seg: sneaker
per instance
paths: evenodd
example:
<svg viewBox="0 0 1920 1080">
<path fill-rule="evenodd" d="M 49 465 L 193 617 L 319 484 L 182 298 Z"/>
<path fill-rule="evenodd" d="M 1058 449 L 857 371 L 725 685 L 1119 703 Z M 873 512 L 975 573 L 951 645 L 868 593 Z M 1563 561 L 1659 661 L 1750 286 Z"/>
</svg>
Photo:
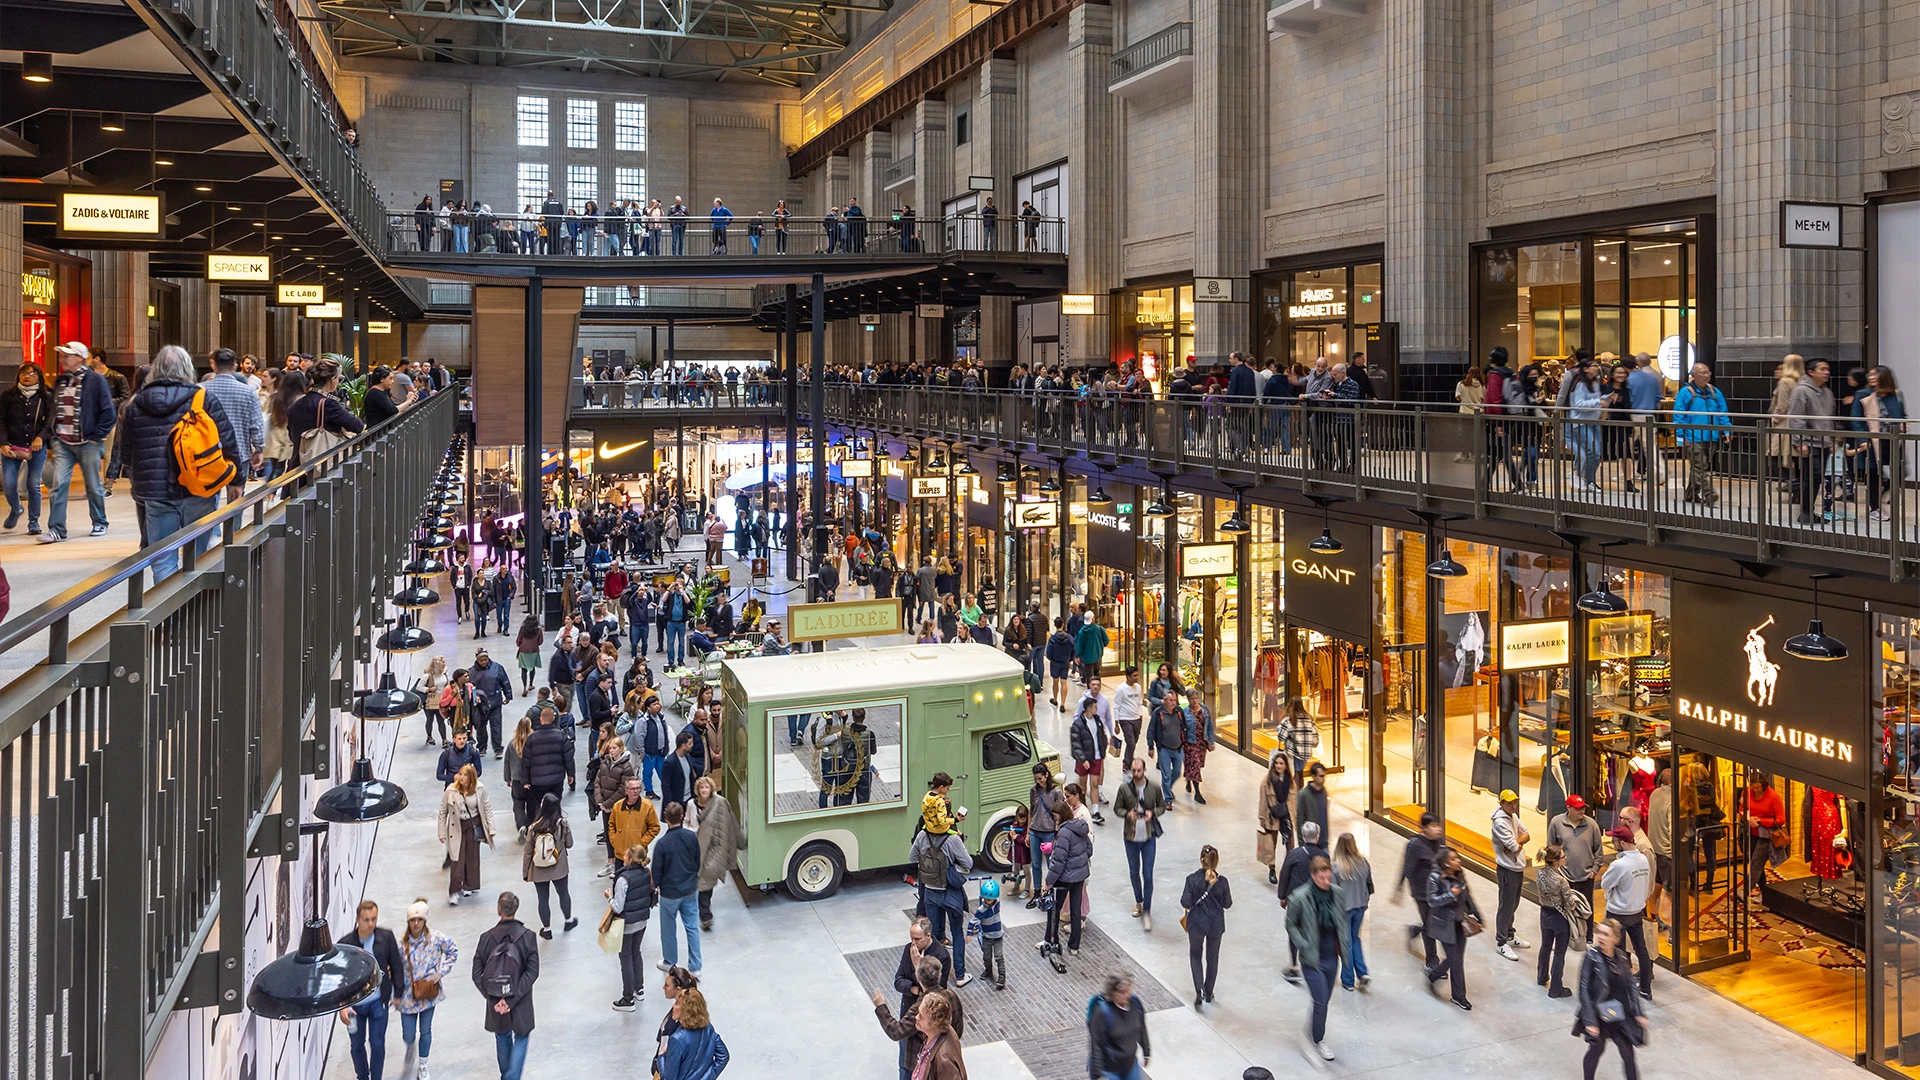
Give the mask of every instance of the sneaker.
<svg viewBox="0 0 1920 1080">
<path fill-rule="evenodd" d="M 544 940 L 552 940 L 553 934 L 550 927 L 542 927 L 537 934 Z"/>
<path fill-rule="evenodd" d="M 1531 943 L 1527 942 L 1523 939 L 1515 937 L 1508 942 L 1513 948 L 1523 950 L 1531 948 Z"/>
<path fill-rule="evenodd" d="M 1142 915 L 1143 909 L 1142 904 L 1137 903 L 1133 906 L 1132 913 L 1133 917 L 1138 918 Z"/>
<path fill-rule="evenodd" d="M 615 1000 L 612 1004 L 613 1011 L 628 1012 L 632 1012 L 636 1010 L 636 1003 L 631 997 L 623 997 Z"/>
<path fill-rule="evenodd" d="M 613 873 L 613 868 L 611 865 L 604 867 L 597 873 L 596 877 L 606 878 L 611 877 Z"/>
<path fill-rule="evenodd" d="M 1454 1000 L 1453 1004 L 1464 1011 L 1472 1011 L 1473 1006 L 1470 1001 L 1464 1000 Z"/>
<path fill-rule="evenodd" d="M 3 526 L 0 527 L 10 531 L 17 526 L 21 516 L 21 511 L 17 510 L 13 510 L 8 515 Z"/>
<path fill-rule="evenodd" d="M 1302 979 L 1300 971 L 1296 968 L 1289 968 L 1283 972 L 1283 978 L 1290 983 L 1297 984 L 1301 983 Z"/>
<path fill-rule="evenodd" d="M 1360 987 L 1365 988 L 1370 984 L 1370 975 L 1366 974 L 1361 974 L 1357 976 L 1357 980 Z"/>
<path fill-rule="evenodd" d="M 1883 510 L 1876 509 L 1870 512 L 1868 516 L 1871 521 L 1882 522 L 1890 520 L 1890 515 Z M 11 528 L 11 524 L 7 527 Z"/>
<path fill-rule="evenodd" d="M 50 528 L 40 536 L 38 542 L 44 544 L 58 543 L 66 539 L 65 535 L 57 529 Z"/>
<path fill-rule="evenodd" d="M 1080 954 L 1080 950 L 1076 948 L 1070 948 L 1067 953 L 1068 956 L 1074 958 L 1078 958 Z"/>
<path fill-rule="evenodd" d="M 430 1076 L 427 1061 L 421 1060 L 418 1064 L 418 1068 L 416 1080 L 430 1080 Z"/>
<path fill-rule="evenodd" d="M 1504 943 L 1498 946 L 1497 951 L 1500 956 L 1510 961 L 1519 961 L 1519 957 L 1512 947 L 1511 943 Z"/>
<path fill-rule="evenodd" d="M 1152 930 L 1152 922 L 1150 912 L 1143 912 L 1141 917 L 1143 930 L 1149 932 Z"/>
<path fill-rule="evenodd" d="M 1024 906 L 1027 910 L 1037 908 L 1039 901 L 1038 895 L 1033 895 L 1026 900 Z"/>
<path fill-rule="evenodd" d="M 665 973 L 670 972 L 673 965 L 663 960 L 655 964 L 656 970 Z"/>
<path fill-rule="evenodd" d="M 974 977 L 970 974 L 960 975 L 955 981 L 954 984 L 956 988 L 964 987 L 970 984 L 974 981 Z"/>
<path fill-rule="evenodd" d="M 1006 987 L 1004 981 L 997 981 L 994 984 L 994 989 L 996 992 L 1000 992 L 1004 991 Z"/>
<path fill-rule="evenodd" d="M 106 535 L 108 531 L 108 526 L 104 525 L 94 525 L 91 529 L 89 535 L 95 538 Z"/>
<path fill-rule="evenodd" d="M 578 917 L 569 917 L 563 924 L 563 931 L 570 931 L 578 926 L 579 921 Z"/>
<path fill-rule="evenodd" d="M 449 895 L 449 906 L 458 906 L 460 900 L 460 896 L 457 892 Z"/>
<path fill-rule="evenodd" d="M 1049 949 L 1050 943 L 1042 939 L 1034 944 L 1035 949 L 1045 954 Z"/>
<path fill-rule="evenodd" d="M 27 532 L 28 535 L 40 535 L 41 529 L 37 521 L 29 521 Z"/>
<path fill-rule="evenodd" d="M 1558 988 L 1550 989 L 1548 993 L 1549 998 L 1556 999 L 1564 999 L 1572 996 L 1572 991 L 1564 987 Z"/>
<path fill-rule="evenodd" d="M 1321 1058 L 1327 1061 L 1332 1061 L 1336 1058 L 1334 1052 L 1323 1043 L 1314 1043 L 1315 1048 Z"/>
<path fill-rule="evenodd" d="M 1103 814 L 1096 810 L 1092 815 L 1094 823 L 1098 826 L 1103 826 L 1107 823 Z"/>
</svg>

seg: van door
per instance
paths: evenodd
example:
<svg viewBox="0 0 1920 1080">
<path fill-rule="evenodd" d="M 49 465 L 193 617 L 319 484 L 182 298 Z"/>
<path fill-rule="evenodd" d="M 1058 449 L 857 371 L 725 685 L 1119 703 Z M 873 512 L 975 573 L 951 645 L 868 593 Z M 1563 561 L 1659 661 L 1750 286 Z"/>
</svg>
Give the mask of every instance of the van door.
<svg viewBox="0 0 1920 1080">
<path fill-rule="evenodd" d="M 1029 727 L 1021 726 L 981 734 L 976 738 L 974 761 L 978 769 L 978 821 L 986 821 L 1002 811 L 1025 802 L 1033 782 L 1032 765 L 1037 756 Z M 1004 871 L 1011 868 L 1011 846 L 1007 830 L 1011 823 L 1010 815 L 982 838 L 980 850 L 992 870 Z"/>
<path fill-rule="evenodd" d="M 926 780 L 936 772 L 945 771 L 955 778 L 957 786 L 961 777 L 973 772 L 963 753 L 963 741 L 967 718 L 962 699 L 929 701 L 922 710 L 922 721 L 926 728 L 924 736 L 925 757 L 916 765 L 917 773 L 902 777 L 903 788 L 908 792 L 923 791 Z"/>
</svg>

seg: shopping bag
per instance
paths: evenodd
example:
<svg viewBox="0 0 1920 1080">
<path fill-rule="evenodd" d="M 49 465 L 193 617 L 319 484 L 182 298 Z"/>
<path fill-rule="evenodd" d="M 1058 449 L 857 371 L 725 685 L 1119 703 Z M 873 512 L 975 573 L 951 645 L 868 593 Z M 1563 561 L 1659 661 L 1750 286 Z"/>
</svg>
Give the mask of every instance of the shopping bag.
<svg viewBox="0 0 1920 1080">
<path fill-rule="evenodd" d="M 601 949 L 608 954 L 617 954 L 621 949 L 624 936 L 624 921 L 615 917 L 610 909 L 602 919 L 598 935 L 598 942 Z"/>
</svg>

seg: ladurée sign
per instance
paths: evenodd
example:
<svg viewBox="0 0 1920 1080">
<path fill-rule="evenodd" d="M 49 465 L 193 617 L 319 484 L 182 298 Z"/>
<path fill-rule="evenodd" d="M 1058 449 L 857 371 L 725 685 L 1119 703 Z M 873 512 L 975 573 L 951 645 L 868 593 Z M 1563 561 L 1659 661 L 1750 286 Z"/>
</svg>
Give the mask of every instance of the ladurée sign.
<svg viewBox="0 0 1920 1080">
<path fill-rule="evenodd" d="M 1850 644 L 1850 658 L 1831 662 L 1801 660 L 1785 652 L 1788 638 L 1805 631 L 1814 611 L 1810 604 L 1684 582 L 1675 584 L 1672 606 L 1673 729 L 1682 744 L 1723 753 L 1743 761 L 1766 763 L 1860 794 L 1869 783 L 1873 741 L 1868 698 L 1869 620 L 1857 606 L 1823 604 L 1821 612 L 1828 633 Z"/>
</svg>

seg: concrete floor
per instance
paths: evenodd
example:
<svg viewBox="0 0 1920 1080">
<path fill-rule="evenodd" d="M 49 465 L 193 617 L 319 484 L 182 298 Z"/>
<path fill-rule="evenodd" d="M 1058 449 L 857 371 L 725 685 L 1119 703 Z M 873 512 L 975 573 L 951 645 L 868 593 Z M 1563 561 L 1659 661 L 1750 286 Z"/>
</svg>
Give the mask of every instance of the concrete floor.
<svg viewBox="0 0 1920 1080">
<path fill-rule="evenodd" d="M 1108 964 L 1127 967 L 1161 985 L 1183 1004 L 1152 1011 L 1153 1080 L 1230 1080 L 1255 1063 L 1281 1076 L 1329 1075 L 1428 1080 L 1436 1076 L 1577 1076 L 1583 1043 L 1568 1037 L 1572 1009 L 1533 985 L 1530 954 L 1518 965 L 1501 960 L 1484 939 L 1470 946 L 1466 976 L 1476 1011 L 1465 1015 L 1430 993 L 1400 929 L 1412 916 L 1411 905 L 1391 896 L 1403 842 L 1343 806 L 1336 809 L 1335 832 L 1351 830 L 1374 859 L 1380 889 L 1364 934 L 1374 983 L 1366 992 L 1335 993 L 1328 1042 L 1339 1058 L 1329 1065 L 1312 1056 L 1302 1031 L 1310 1004 L 1306 991 L 1279 979 L 1286 953 L 1281 910 L 1254 855 L 1252 808 L 1260 767 L 1231 753 L 1218 753 L 1208 763 L 1205 808 L 1186 801 L 1167 819 L 1156 880 L 1160 920 L 1150 934 L 1129 916 L 1132 899 L 1115 825 L 1096 830 L 1090 919 L 1114 944 Z M 715 930 L 704 937 L 704 988 L 733 1057 L 728 1077 L 894 1077 L 897 1051 L 874 1023 L 859 969 L 872 970 L 873 952 L 903 944 L 913 896 L 893 873 L 852 874 L 838 896 L 815 904 L 723 887 L 715 896 Z M 472 945 L 493 920 L 492 896 L 504 887 L 521 894 L 524 920 L 537 926 L 532 889 L 520 881 L 510 807 L 493 760 L 486 775 L 502 843 L 484 858 L 481 895 L 450 908 L 433 829 L 438 748 L 425 747 L 417 719 L 405 722 L 393 774 L 413 796 L 409 810 L 382 825 L 370 897 L 381 904 L 384 923 L 398 929 L 406 903 L 427 896 L 435 927 L 454 936 L 463 954 L 437 1017 L 433 1069 L 437 1077 L 493 1076 L 494 1053 L 469 976 Z M 619 988 L 617 961 L 599 950 L 593 936 L 605 885 L 581 794 L 566 800 L 576 833 L 571 885 L 581 925 L 544 943 L 528 1078 L 574 1077 L 643 1070 L 664 1006 L 656 974 L 637 1013 L 611 1012 Z M 1851 1062 L 1664 970 L 1656 979 L 1652 1038 L 1642 1057 L 1644 1074 L 1704 1080 L 1792 1074 L 1799 1080 L 1861 1076 Z M 1204 842 L 1217 846 L 1235 890 L 1215 1005 L 1194 1012 L 1185 938 L 1178 925 L 1177 892 Z M 1003 998 L 979 981 L 961 992 L 986 1018 L 1013 1012 L 1074 1013 L 1084 1004 L 1086 970 L 1057 977 L 1029 947 L 1008 948 L 1011 976 Z M 968 1045 L 965 1056 L 974 1077 L 1013 1080 L 1084 1075 L 1084 1036 L 1069 1025 L 1051 1036 Z M 430 621 L 438 652 L 467 663 L 474 648 L 471 627 L 461 627 L 455 643 L 451 604 L 441 604 Z M 1009 941 L 1032 936 L 1039 913 L 1015 906 L 1008 910 Z M 325 1074 L 331 1080 L 353 1078 L 342 1028 Z M 1041 734 L 1064 747 L 1064 721 L 1042 705 Z M 397 1077 L 403 1050 L 396 1021 L 389 1032 L 387 1077 Z M 1524 936 L 1537 939 L 1537 911 L 1529 904 L 1519 917 Z M 660 959 L 657 919 L 644 948 L 649 963 Z M 1482 904 L 1492 909 L 1493 884 L 1474 879 Z M 497 653 L 511 641 L 497 634 L 486 641 Z M 1619 1063 L 1608 1060 L 1601 1075 L 1619 1075 Z"/>
<path fill-rule="evenodd" d="M 76 474 L 67 509 L 68 541 L 44 545 L 28 534 L 25 514 L 13 530 L 0 531 L 0 566 L 4 566 L 11 589 L 10 620 L 139 550 L 139 530 L 128 482 L 118 481 L 105 503 L 110 532 L 99 538 L 89 537 L 90 523 L 83 484 Z M 41 632 L 32 641 L 0 654 L 0 686 L 47 657 L 47 633 Z M 72 620 L 71 635 L 75 638 L 124 606 L 125 590 L 116 589 L 80 609 Z M 47 499 L 43 492 L 42 526 L 46 525 Z M 0 517 L 6 512 L 0 503 Z"/>
</svg>

